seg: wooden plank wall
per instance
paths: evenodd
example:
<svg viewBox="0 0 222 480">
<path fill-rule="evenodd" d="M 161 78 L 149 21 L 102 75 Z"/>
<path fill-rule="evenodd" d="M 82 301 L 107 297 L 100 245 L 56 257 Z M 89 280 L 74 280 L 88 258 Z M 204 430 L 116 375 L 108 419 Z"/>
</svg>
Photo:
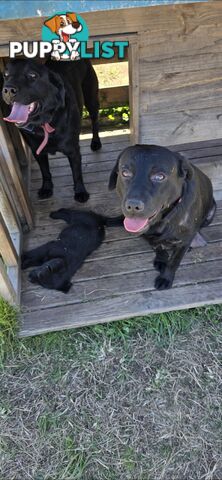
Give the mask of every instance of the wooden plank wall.
<svg viewBox="0 0 222 480">
<path fill-rule="evenodd" d="M 159 24 L 150 22 L 146 30 L 140 36 L 140 137 L 142 142 L 149 142 L 160 143 L 165 145 L 220 138 L 222 137 L 222 117 L 221 113 L 222 103 L 222 1 L 213 4 L 199 5 L 188 5 L 172 9 L 172 17 L 169 25 L 168 18 L 163 22 L 163 18 L 159 18 Z"/>
<path fill-rule="evenodd" d="M 214 1 L 206 3 L 201 3 L 147 7 L 113 10 L 109 12 L 109 19 L 107 23 L 107 11 L 82 13 L 89 26 L 91 35 L 104 41 L 106 36 L 123 35 L 129 36 L 133 34 L 138 38 L 138 82 L 139 110 L 138 119 L 139 141 L 166 144 L 175 144 L 203 140 L 221 138 L 222 126 L 222 117 L 221 113 L 222 99 L 222 1 Z M 41 36 L 42 17 L 34 19 L 2 21 L 0 31 L 0 55 L 8 55 L 7 40 L 39 40 Z"/>
<path fill-rule="evenodd" d="M 9 192 L 6 191 L 7 184 L 0 166 L 1 177 L 0 175 L 0 296 L 4 298 L 11 303 L 19 303 L 20 299 L 20 264 L 21 242 L 21 227 L 16 210 Z"/>
</svg>

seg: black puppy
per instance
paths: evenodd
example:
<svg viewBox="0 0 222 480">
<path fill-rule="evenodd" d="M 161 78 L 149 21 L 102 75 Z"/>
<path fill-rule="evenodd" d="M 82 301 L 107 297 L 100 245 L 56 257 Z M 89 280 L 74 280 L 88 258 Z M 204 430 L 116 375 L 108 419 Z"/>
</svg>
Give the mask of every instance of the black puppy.
<svg viewBox="0 0 222 480">
<path fill-rule="evenodd" d="M 180 154 L 172 152 L 166 148 L 153 145 L 137 145 L 126 148 L 120 155 L 110 177 L 109 186 L 111 190 L 116 187 L 122 202 L 121 207 L 125 217 L 124 226 L 127 231 L 144 235 L 156 252 L 154 267 L 160 272 L 155 282 L 155 287 L 160 290 L 171 288 L 176 271 L 185 253 L 190 246 L 199 246 L 206 243 L 199 233 L 200 228 L 209 224 L 213 217 L 216 207 L 212 191 L 212 184 L 208 177 L 197 168 L 184 159 Z"/>
<path fill-rule="evenodd" d="M 104 226 L 117 226 L 122 225 L 123 217 L 110 218 L 91 212 L 74 211 L 67 209 L 61 209 L 51 213 L 50 217 L 54 219 L 61 219 L 67 222 L 70 226 L 62 230 L 57 240 L 49 242 L 33 250 L 26 252 L 22 255 L 22 270 L 32 266 L 39 266 L 30 272 L 29 278 L 32 283 L 36 283 L 46 288 L 58 290 L 67 293 L 72 285 L 70 279 L 82 265 L 86 257 L 99 247 L 104 239 L 105 235 L 105 230 Z"/>
<path fill-rule="evenodd" d="M 75 199 L 80 202 L 88 201 L 89 196 L 83 184 L 79 140 L 83 102 L 90 113 L 92 124 L 93 136 L 91 144 L 92 150 L 98 150 L 101 146 L 98 131 L 98 111 L 99 107 L 98 94 L 98 82 L 96 74 L 89 60 L 82 59 L 78 61 L 60 62 L 48 60 L 46 65 L 41 65 L 32 60 L 16 59 L 9 62 L 4 73 L 4 82 L 2 92 L 4 101 L 12 107 L 10 115 L 4 119 L 19 127 L 24 138 L 30 147 L 35 158 L 39 164 L 43 180 L 42 186 L 38 193 L 40 198 L 49 198 L 53 192 L 53 185 L 49 168 L 48 153 L 53 154 L 58 150 L 68 157 L 72 172 L 75 190 Z"/>
</svg>

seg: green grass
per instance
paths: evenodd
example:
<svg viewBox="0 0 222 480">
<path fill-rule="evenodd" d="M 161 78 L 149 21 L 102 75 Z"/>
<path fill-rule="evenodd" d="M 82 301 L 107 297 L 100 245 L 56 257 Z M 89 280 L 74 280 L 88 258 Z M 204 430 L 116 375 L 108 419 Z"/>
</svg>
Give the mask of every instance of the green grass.
<svg viewBox="0 0 222 480">
<path fill-rule="evenodd" d="M 0 297 L 0 364 L 4 359 L 6 354 L 12 350 L 15 339 L 15 337 L 17 330 L 17 310 L 13 307 L 8 304 L 4 299 Z"/>
<path fill-rule="evenodd" d="M 80 329 L 51 333 L 30 338 L 18 339 L 17 335 L 18 323 L 17 325 L 18 310 L 10 305 L 0 297 L 0 360 L 2 361 L 18 349 L 21 351 L 24 356 L 35 354 L 41 351 L 45 351 L 48 353 L 59 350 L 66 357 L 78 355 L 79 349 L 87 346 L 84 341 L 90 334 L 90 350 L 92 346 L 96 353 L 102 338 L 106 337 L 107 341 L 120 340 L 124 343 L 136 332 L 148 334 L 154 338 L 157 342 L 164 343 L 175 337 L 176 335 L 188 332 L 194 323 L 200 321 L 207 323 L 217 324 L 221 322 L 222 310 L 222 305 L 215 305 L 185 310 L 156 314 L 103 324 L 88 327 L 84 327 Z M 56 370 L 53 375 L 60 377 L 63 373 Z M 76 341 L 73 343 L 73 332 Z"/>
<path fill-rule="evenodd" d="M 15 328 L 17 312 L 1 300 L 1 355 L 3 367 L 0 371 L 0 479 L 9 480 L 117 480 L 154 480 L 158 479 L 171 480 L 173 471 L 175 480 L 220 479 L 222 438 L 222 397 L 220 389 L 222 382 L 221 354 L 222 334 L 222 306 L 211 306 L 142 317 L 43 335 L 30 338 L 18 339 Z"/>
</svg>

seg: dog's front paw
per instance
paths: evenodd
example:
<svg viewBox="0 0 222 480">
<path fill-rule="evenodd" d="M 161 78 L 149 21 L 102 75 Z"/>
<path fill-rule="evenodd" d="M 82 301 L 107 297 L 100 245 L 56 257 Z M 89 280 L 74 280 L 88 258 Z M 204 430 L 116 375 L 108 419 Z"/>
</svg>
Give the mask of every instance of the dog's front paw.
<svg viewBox="0 0 222 480">
<path fill-rule="evenodd" d="M 157 290 L 161 290 L 170 289 L 172 286 L 173 282 L 173 278 L 167 277 L 168 276 L 159 275 L 155 280 L 155 287 Z"/>
<path fill-rule="evenodd" d="M 41 199 L 45 199 L 51 197 L 53 194 L 53 186 L 52 182 L 44 182 L 42 186 L 38 191 L 38 197 Z"/>
<path fill-rule="evenodd" d="M 153 263 L 155 269 L 161 273 L 163 273 L 166 267 L 166 262 L 159 260 L 156 258 Z"/>
<path fill-rule="evenodd" d="M 89 195 L 87 191 L 84 191 L 80 192 L 76 192 L 74 196 L 75 200 L 81 203 L 84 203 L 88 201 L 89 197 Z"/>
<path fill-rule="evenodd" d="M 91 144 L 91 149 L 92 151 L 96 151 L 100 149 L 101 149 L 102 145 L 102 144 L 99 138 L 97 139 L 92 139 Z"/>
<path fill-rule="evenodd" d="M 166 250 L 161 249 L 156 251 L 156 256 L 153 263 L 155 269 L 161 273 L 162 275 L 166 269 L 168 260 L 168 254 Z"/>
</svg>

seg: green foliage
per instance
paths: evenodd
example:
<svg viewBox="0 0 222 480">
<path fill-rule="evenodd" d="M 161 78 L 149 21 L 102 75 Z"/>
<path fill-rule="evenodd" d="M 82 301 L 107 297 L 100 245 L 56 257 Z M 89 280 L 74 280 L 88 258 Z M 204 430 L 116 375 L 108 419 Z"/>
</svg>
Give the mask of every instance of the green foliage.
<svg viewBox="0 0 222 480">
<path fill-rule="evenodd" d="M 123 105 L 125 106 L 121 106 L 105 108 L 100 109 L 99 113 L 101 122 L 103 124 L 106 120 L 112 127 L 112 125 L 119 126 L 125 126 L 125 127 L 129 124 L 130 112 L 129 105 Z M 88 121 L 89 117 L 89 116 L 88 112 L 84 107 L 83 114 L 83 119 Z"/>
<path fill-rule="evenodd" d="M 65 480 L 70 479 L 77 480 L 82 478 L 82 475 L 88 464 L 89 460 L 85 452 L 81 452 L 81 447 L 76 445 L 73 439 L 69 436 L 65 438 L 64 450 L 66 455 L 67 465 L 60 478 Z"/>
</svg>

